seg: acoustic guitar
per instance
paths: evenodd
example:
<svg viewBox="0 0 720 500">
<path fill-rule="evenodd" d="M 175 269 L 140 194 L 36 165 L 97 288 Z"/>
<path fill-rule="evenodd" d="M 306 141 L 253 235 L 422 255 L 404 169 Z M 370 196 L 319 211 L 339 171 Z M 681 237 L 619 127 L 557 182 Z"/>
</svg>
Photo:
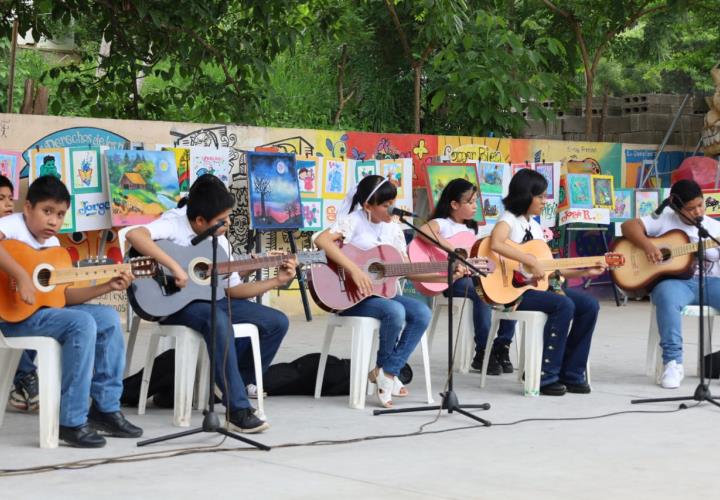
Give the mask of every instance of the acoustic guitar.
<svg viewBox="0 0 720 500">
<path fill-rule="evenodd" d="M 485 301 L 490 303 L 503 305 L 513 303 L 527 290 L 545 291 L 549 287 L 548 274 L 556 270 L 589 268 L 604 265 L 611 267 L 618 267 L 623 265 L 625 260 L 622 254 L 616 253 L 608 253 L 598 256 L 553 259 L 550 247 L 542 240 L 531 240 L 522 244 L 518 244 L 508 240 L 505 243 L 522 252 L 532 254 L 538 259 L 540 267 L 546 272 L 542 279 L 535 279 L 526 271 L 521 263 L 493 252 L 490 247 L 491 239 L 488 237 L 476 243 L 471 252 L 473 257 L 484 257 L 495 264 L 495 272 L 486 276 L 480 276 L 480 281 Z"/>
<path fill-rule="evenodd" d="M 66 249 L 61 247 L 53 247 L 37 250 L 17 240 L 2 240 L 0 244 L 30 276 L 36 289 L 34 304 L 30 305 L 21 300 L 15 280 L 5 273 L 0 271 L 0 318 L 8 322 L 19 322 L 25 320 L 41 307 L 62 307 L 66 304 L 65 291 L 71 284 L 86 281 L 106 279 L 116 277 L 124 271 L 130 271 L 136 278 L 151 277 L 157 272 L 158 265 L 154 259 L 143 257 L 131 259 L 126 263 L 75 268 L 72 263 L 70 255 Z"/>
<path fill-rule="evenodd" d="M 684 231 L 678 229 L 669 231 L 660 236 L 650 238 L 654 245 L 659 248 L 663 256 L 663 262 L 656 264 L 648 260 L 644 251 L 626 238 L 618 238 L 613 242 L 612 251 L 623 255 L 628 264 L 622 268 L 611 271 L 612 277 L 618 287 L 632 297 L 647 295 L 659 281 L 670 278 L 681 279 L 687 279 L 693 277 L 695 270 L 695 255 L 698 247 L 698 243 L 691 243 L 689 237 Z M 704 245 L 706 249 L 717 247 L 715 241 L 707 240 Z"/>
<path fill-rule="evenodd" d="M 428 262 L 410 263 L 404 262 L 403 258 L 399 251 L 390 245 L 380 245 L 365 251 L 346 243 L 340 249 L 343 254 L 358 265 L 365 272 L 369 275 L 373 283 L 373 295 L 386 298 L 393 298 L 397 292 L 398 278 L 409 275 L 431 273 L 439 273 L 447 270 L 447 262 Z M 308 274 L 311 294 L 318 305 L 323 309 L 330 312 L 341 312 L 353 306 L 367 297 L 361 295 L 357 286 L 343 267 L 330 262 L 325 265 L 313 266 Z M 481 258 L 478 262 L 480 269 L 487 270 Z"/>
<path fill-rule="evenodd" d="M 196 246 L 181 246 L 166 240 L 159 240 L 155 242 L 161 249 L 169 255 L 185 270 L 189 277 L 187 284 L 183 289 L 176 286 L 174 276 L 164 265 L 158 265 L 158 271 L 154 279 L 133 282 L 128 290 L 128 299 L 135 313 L 143 319 L 150 321 L 158 321 L 177 312 L 193 301 L 210 301 L 212 290 L 210 286 L 212 265 L 212 242 L 208 239 Z M 293 254 L 266 256 L 246 257 L 229 260 L 224 248 L 218 247 L 217 252 L 219 278 L 235 272 L 243 273 L 271 267 L 277 267 L 288 260 Z M 323 251 L 297 253 L 297 258 L 300 265 L 327 262 Z M 223 287 L 219 285 L 217 294 L 218 298 L 226 296 Z M 138 255 L 134 249 L 130 249 L 128 256 Z"/>
<path fill-rule="evenodd" d="M 447 269 L 447 253 L 423 238 L 416 236 L 411 242 L 408 247 L 408 255 L 411 262 L 444 262 Z M 466 230 L 446 239 L 450 244 L 452 249 L 463 250 L 459 252 L 463 257 L 468 258 L 470 250 L 477 240 L 476 235 Z M 437 295 L 445 291 L 448 287 L 446 282 L 425 282 L 413 281 L 413 284 L 420 293 L 427 296 L 432 296 Z M 494 269 L 494 264 L 484 259 L 469 259 L 469 262 L 483 269 L 487 272 L 492 272 Z"/>
</svg>

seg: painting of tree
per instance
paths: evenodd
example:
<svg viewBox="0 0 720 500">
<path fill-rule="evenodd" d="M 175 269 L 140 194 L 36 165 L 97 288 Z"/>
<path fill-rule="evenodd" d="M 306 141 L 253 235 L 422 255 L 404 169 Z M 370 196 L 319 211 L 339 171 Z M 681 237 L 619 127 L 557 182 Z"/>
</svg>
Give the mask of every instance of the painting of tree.
<svg viewBox="0 0 720 500">
<path fill-rule="evenodd" d="M 301 202 L 296 165 L 295 155 L 288 153 L 264 152 L 248 152 L 247 157 L 250 192 L 249 200 L 250 206 L 251 225 L 254 229 L 263 230 L 274 230 L 297 229 L 303 227 Z"/>
</svg>

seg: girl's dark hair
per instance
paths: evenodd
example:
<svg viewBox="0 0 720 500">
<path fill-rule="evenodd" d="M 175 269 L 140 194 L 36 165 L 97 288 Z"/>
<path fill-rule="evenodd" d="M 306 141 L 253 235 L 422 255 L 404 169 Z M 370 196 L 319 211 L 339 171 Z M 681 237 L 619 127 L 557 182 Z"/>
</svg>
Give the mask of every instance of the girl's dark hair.
<svg viewBox="0 0 720 500">
<path fill-rule="evenodd" d="M 187 205 L 187 216 L 188 220 L 193 221 L 198 217 L 202 217 L 208 222 L 218 215 L 227 210 L 233 208 L 235 202 L 234 198 L 222 181 L 212 174 L 204 174 L 196 179 L 190 188 L 188 196 L 182 199 L 178 203 L 178 209 Z"/>
<path fill-rule="evenodd" d="M 377 190 L 375 190 L 379 183 L 383 181 L 384 177 L 377 175 L 370 175 L 365 177 L 358 183 L 356 192 L 352 200 L 350 210 L 351 214 L 357 205 L 362 206 L 366 201 L 371 205 L 378 205 L 397 198 L 397 190 L 393 183 L 389 181 L 384 182 Z M 374 191 L 375 191 L 368 200 L 368 196 Z"/>
<path fill-rule="evenodd" d="M 513 176 L 509 185 L 509 194 L 502 200 L 505 209 L 517 216 L 523 215 L 527 212 L 534 197 L 543 194 L 547 189 L 548 184 L 546 178 L 541 174 L 533 170 L 527 169 L 522 169 Z"/>
<path fill-rule="evenodd" d="M 14 193 L 14 188 L 13 184 L 10 180 L 10 179 L 5 176 L 0 174 L 0 188 L 5 187 L 6 187 L 10 189 L 11 193 Z"/>
<path fill-rule="evenodd" d="M 683 179 L 672 185 L 670 193 L 671 201 L 677 209 L 682 209 L 686 203 L 704 195 L 700 186 L 695 180 Z"/>
<path fill-rule="evenodd" d="M 443 218 L 450 218 L 452 211 L 451 202 L 455 202 L 462 203 L 467 200 L 463 200 L 465 193 L 471 192 L 470 196 L 478 191 L 477 186 L 465 179 L 461 178 L 457 178 L 452 180 L 446 185 L 441 194 L 430 219 Z M 465 225 L 476 233 L 478 229 L 477 221 L 470 219 L 464 219 Z"/>
</svg>

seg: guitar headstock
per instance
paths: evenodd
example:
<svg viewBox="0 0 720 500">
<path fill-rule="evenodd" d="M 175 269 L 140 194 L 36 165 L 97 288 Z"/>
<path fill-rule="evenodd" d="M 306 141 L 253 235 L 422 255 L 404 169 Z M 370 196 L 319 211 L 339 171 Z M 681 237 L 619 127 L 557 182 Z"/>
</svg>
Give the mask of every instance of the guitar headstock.
<svg viewBox="0 0 720 500">
<path fill-rule="evenodd" d="M 146 277 L 155 276 L 158 272 L 158 265 L 156 259 L 144 256 L 127 259 L 130 265 L 132 274 L 136 277 Z"/>
<path fill-rule="evenodd" d="M 605 254 L 604 256 L 607 266 L 612 268 L 617 267 L 622 267 L 625 263 L 625 257 L 623 254 L 610 252 Z"/>
<path fill-rule="evenodd" d="M 327 259 L 324 251 L 320 250 L 316 251 L 307 251 L 301 252 L 297 254 L 298 263 L 301 265 L 311 265 L 316 263 L 320 263 L 327 264 Z"/>
</svg>

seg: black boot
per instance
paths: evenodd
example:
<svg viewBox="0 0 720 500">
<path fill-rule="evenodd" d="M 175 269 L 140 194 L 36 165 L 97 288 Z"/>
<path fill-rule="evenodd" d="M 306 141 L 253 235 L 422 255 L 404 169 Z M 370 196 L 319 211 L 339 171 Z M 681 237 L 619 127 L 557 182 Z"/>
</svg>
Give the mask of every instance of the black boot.
<svg viewBox="0 0 720 500">
<path fill-rule="evenodd" d="M 510 360 L 509 356 L 509 352 L 510 346 L 507 344 L 502 344 L 494 343 L 491 353 L 491 358 L 495 358 L 503 373 L 513 373 L 514 368 Z"/>
<path fill-rule="evenodd" d="M 502 373 L 502 369 L 495 356 L 491 353 L 488 364 L 487 371 L 487 375 L 499 375 Z M 483 361 L 485 353 L 485 349 L 476 352 L 475 356 L 471 364 L 471 371 L 478 372 L 482 372 Z"/>
</svg>

